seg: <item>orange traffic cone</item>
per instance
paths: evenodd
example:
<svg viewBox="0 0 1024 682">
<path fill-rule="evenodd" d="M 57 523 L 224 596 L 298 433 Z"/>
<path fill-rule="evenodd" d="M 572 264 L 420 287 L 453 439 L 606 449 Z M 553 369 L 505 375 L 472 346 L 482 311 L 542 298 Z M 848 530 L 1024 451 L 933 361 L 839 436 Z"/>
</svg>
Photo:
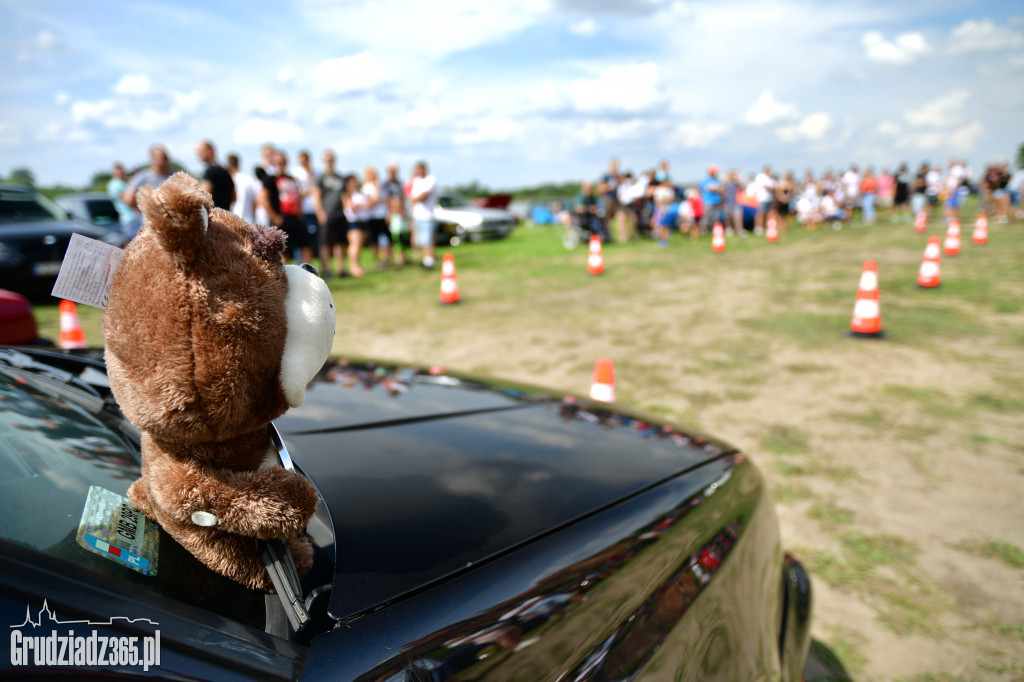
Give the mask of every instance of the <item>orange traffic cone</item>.
<svg viewBox="0 0 1024 682">
<path fill-rule="evenodd" d="M 877 338 L 883 335 L 881 325 L 878 278 L 876 261 L 868 260 L 864 264 L 856 301 L 851 322 L 851 334 L 860 337 L 870 337 Z"/>
<path fill-rule="evenodd" d="M 915 229 L 918 233 L 924 233 L 927 229 L 927 215 L 926 211 L 922 209 L 916 214 L 915 219 L 914 225 Z"/>
<path fill-rule="evenodd" d="M 987 244 L 988 224 L 987 216 L 985 213 L 981 213 L 977 218 L 972 236 L 972 240 L 974 244 L 979 245 Z"/>
<path fill-rule="evenodd" d="M 600 402 L 610 403 L 615 401 L 614 372 L 612 359 L 600 359 L 595 364 L 593 375 L 593 380 L 590 395 L 590 399 Z"/>
<path fill-rule="evenodd" d="M 604 270 L 602 247 L 601 238 L 595 234 L 590 237 L 588 258 L 587 265 L 589 274 L 594 275 L 602 274 Z"/>
<path fill-rule="evenodd" d="M 766 231 L 765 233 L 767 241 L 773 243 L 777 242 L 779 235 L 776 216 L 770 216 L 767 221 Z"/>
<path fill-rule="evenodd" d="M 917 283 L 919 287 L 929 288 L 938 287 L 941 283 L 940 262 L 941 256 L 939 236 L 932 236 L 927 245 L 917 278 Z"/>
<path fill-rule="evenodd" d="M 724 233 L 724 228 L 721 222 L 716 222 L 713 227 L 712 248 L 715 253 L 720 253 L 726 250 L 726 241 Z"/>
<path fill-rule="evenodd" d="M 61 300 L 59 307 L 60 325 L 60 347 L 65 349 L 86 348 L 86 343 L 84 332 L 80 324 L 77 314 L 76 306 L 74 302 L 67 300 Z"/>
<path fill-rule="evenodd" d="M 454 258 L 453 254 L 447 252 L 443 257 L 441 272 L 442 276 L 440 288 L 440 302 L 443 304 L 453 304 L 459 302 L 459 297 Z"/>
<path fill-rule="evenodd" d="M 959 254 L 960 250 L 960 224 L 958 220 L 954 218 L 950 222 L 943 245 L 943 250 L 945 254 L 951 256 Z"/>
</svg>

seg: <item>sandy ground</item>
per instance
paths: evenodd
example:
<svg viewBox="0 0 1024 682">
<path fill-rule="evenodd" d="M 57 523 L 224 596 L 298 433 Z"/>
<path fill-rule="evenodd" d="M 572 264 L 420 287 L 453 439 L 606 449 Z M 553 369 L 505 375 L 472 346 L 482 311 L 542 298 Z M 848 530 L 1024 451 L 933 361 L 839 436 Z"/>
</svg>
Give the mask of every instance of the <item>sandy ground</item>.
<svg viewBox="0 0 1024 682">
<path fill-rule="evenodd" d="M 855 680 L 1024 680 L 1024 568 L 985 553 L 985 543 L 998 539 L 1024 548 L 1024 418 L 1016 409 L 967 409 L 970 397 L 1000 392 L 1003 381 L 1021 380 L 1024 352 L 979 338 L 950 338 L 927 347 L 846 337 L 840 328 L 821 349 L 761 330 L 748 322 L 788 311 L 792 304 L 771 293 L 766 271 L 744 272 L 744 281 L 681 271 L 677 281 L 646 281 L 641 265 L 629 278 L 630 296 L 620 296 L 625 280 L 610 278 L 597 295 L 558 290 L 526 291 L 534 303 L 526 310 L 499 295 L 500 283 L 466 273 L 461 280 L 464 299 L 458 310 L 429 310 L 409 325 L 382 326 L 356 304 L 342 309 L 335 352 L 441 365 L 585 395 L 594 358 L 615 357 L 619 401 L 724 438 L 751 455 L 765 473 L 775 495 L 784 543 L 823 575 L 815 575 L 814 639 L 843 660 L 848 674 Z M 1020 312 L 998 321 L 1024 329 Z"/>
</svg>

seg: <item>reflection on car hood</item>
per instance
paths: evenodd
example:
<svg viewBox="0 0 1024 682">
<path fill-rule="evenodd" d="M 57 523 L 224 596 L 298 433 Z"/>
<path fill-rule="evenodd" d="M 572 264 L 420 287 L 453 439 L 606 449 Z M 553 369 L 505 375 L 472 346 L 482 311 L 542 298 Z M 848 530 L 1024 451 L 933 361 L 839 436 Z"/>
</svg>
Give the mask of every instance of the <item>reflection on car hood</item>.
<svg viewBox="0 0 1024 682">
<path fill-rule="evenodd" d="M 551 531 L 730 451 L 727 446 L 619 412 L 613 407 L 502 384 L 490 384 L 444 372 L 347 362 L 326 367 L 312 384 L 303 405 L 276 421 L 297 464 L 304 469 L 323 494 L 336 532 L 337 563 L 330 612 L 342 619 L 421 587 Z"/>
<path fill-rule="evenodd" d="M 99 239 L 108 234 L 109 230 L 98 228 L 91 223 L 79 220 L 72 220 L 25 219 L 16 221 L 0 220 L 0 239 L 7 240 L 12 237 L 23 238 L 35 238 L 50 235 L 64 235 L 68 236 L 72 233 L 79 233 L 90 238 Z"/>
</svg>

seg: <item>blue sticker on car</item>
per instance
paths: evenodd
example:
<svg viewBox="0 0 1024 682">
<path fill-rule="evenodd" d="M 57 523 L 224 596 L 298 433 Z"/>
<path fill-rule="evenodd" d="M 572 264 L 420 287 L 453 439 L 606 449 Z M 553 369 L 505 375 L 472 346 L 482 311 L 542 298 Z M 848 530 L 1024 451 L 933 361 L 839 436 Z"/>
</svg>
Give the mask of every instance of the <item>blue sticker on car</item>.
<svg viewBox="0 0 1024 682">
<path fill-rule="evenodd" d="M 127 498 L 98 486 L 91 486 L 88 494 L 76 537 L 78 544 L 90 551 L 145 575 L 156 575 L 159 537 L 157 525 L 148 521 L 145 516 L 131 505 Z"/>
</svg>

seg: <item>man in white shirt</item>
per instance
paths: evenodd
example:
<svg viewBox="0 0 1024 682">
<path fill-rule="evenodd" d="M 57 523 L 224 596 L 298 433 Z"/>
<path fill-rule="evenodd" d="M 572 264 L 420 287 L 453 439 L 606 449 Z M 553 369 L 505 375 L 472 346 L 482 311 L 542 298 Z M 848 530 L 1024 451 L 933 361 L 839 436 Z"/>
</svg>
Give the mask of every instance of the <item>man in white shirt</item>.
<svg viewBox="0 0 1024 682">
<path fill-rule="evenodd" d="M 415 226 L 414 236 L 415 246 L 422 254 L 422 266 L 428 269 L 434 268 L 435 260 L 435 244 L 434 244 L 436 225 L 433 215 L 433 211 L 436 204 L 436 195 L 437 185 L 435 176 L 428 174 L 426 161 L 419 161 L 414 168 L 409 198 L 412 203 L 412 216 Z"/>
<path fill-rule="evenodd" d="M 312 243 L 319 244 L 319 221 L 316 214 L 316 207 L 314 195 L 318 175 L 312 169 L 309 151 L 303 150 L 297 153 L 298 167 L 292 169 L 291 173 L 298 183 L 302 200 L 302 219 L 305 224 L 310 235 Z"/>
<path fill-rule="evenodd" d="M 852 164 L 847 172 L 843 175 L 842 180 L 844 195 L 844 200 L 843 207 L 845 210 L 845 216 L 847 221 L 851 220 L 855 209 L 859 206 L 860 184 L 861 179 L 857 166 Z"/>
<path fill-rule="evenodd" d="M 255 202 L 259 186 L 255 178 L 239 170 L 240 160 L 238 155 L 232 153 L 227 156 L 227 169 L 234 183 L 236 197 L 230 208 L 231 212 L 241 217 L 250 224 L 255 223 Z"/>
</svg>

